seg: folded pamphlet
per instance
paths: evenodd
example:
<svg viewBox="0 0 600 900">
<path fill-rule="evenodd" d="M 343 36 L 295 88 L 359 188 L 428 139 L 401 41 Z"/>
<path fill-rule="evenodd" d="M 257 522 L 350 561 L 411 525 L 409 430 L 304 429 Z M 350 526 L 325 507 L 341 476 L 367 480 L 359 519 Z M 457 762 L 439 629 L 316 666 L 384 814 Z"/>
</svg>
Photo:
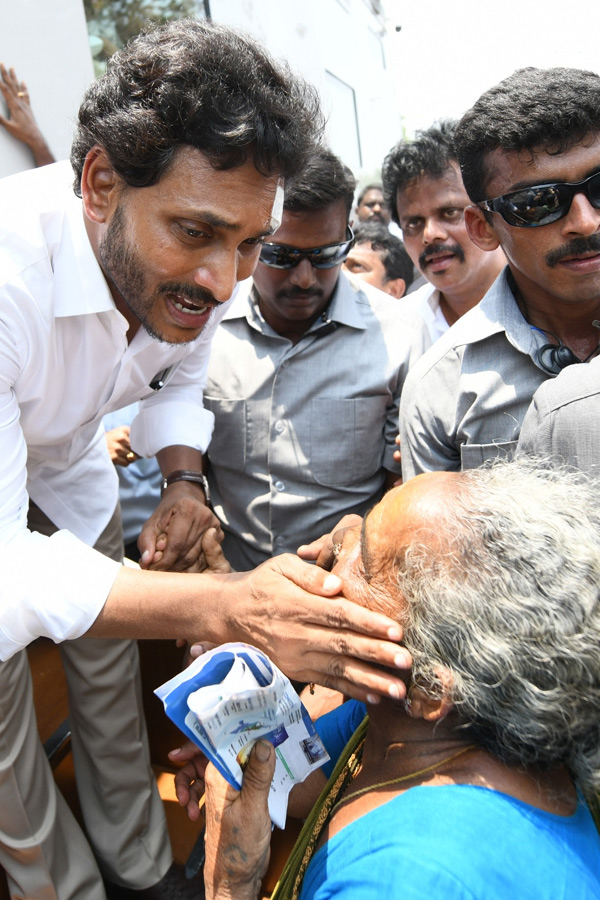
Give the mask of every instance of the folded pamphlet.
<svg viewBox="0 0 600 900">
<path fill-rule="evenodd" d="M 325 763 L 329 757 L 300 698 L 288 679 L 260 650 L 244 643 L 228 643 L 220 646 L 199 657 L 187 668 L 157 689 L 155 693 L 163 702 L 167 715 L 203 752 L 232 786 L 240 791 L 244 767 L 253 745 L 259 739 L 269 740 L 276 750 L 276 768 L 269 796 L 269 810 L 272 822 L 282 829 L 285 825 L 289 791 L 295 783 L 302 782 L 310 773 Z"/>
</svg>

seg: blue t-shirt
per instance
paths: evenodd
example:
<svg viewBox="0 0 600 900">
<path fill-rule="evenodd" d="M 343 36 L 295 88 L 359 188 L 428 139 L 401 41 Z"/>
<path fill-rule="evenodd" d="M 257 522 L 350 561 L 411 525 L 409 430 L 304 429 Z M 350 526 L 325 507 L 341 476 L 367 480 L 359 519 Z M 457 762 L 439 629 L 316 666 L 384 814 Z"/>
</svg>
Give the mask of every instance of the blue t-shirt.
<svg viewBox="0 0 600 900">
<path fill-rule="evenodd" d="M 315 853 L 304 878 L 301 900 L 325 900 L 332 897 L 348 900 L 385 900 L 396 897 L 406 900 L 525 900 L 598 900 L 600 896 L 600 838 L 585 802 L 580 798 L 575 814 L 566 817 L 550 814 L 496 791 L 469 785 L 414 787 L 347 825 Z M 351 701 L 318 721 L 317 728 L 332 756 L 341 750 L 340 741 L 351 736 L 351 725 L 365 713 Z M 344 733 L 344 721 L 350 725 Z"/>
</svg>

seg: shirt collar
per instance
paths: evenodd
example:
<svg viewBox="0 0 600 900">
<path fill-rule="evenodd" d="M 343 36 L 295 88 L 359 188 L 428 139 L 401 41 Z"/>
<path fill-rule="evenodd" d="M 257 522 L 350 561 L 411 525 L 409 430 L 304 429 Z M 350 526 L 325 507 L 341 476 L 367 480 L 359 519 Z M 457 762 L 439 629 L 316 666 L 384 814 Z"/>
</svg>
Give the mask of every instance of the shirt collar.
<svg viewBox="0 0 600 900">
<path fill-rule="evenodd" d="M 544 335 L 528 323 L 522 315 L 509 283 L 508 276 L 509 270 L 507 265 L 496 280 L 479 305 L 474 308 L 473 312 L 479 311 L 488 324 L 488 334 L 492 334 L 504 331 L 510 343 L 521 352 L 532 357 L 538 348 L 547 341 Z"/>
<path fill-rule="evenodd" d="M 350 280 L 346 273 L 341 270 L 330 303 L 306 334 L 316 331 L 324 325 L 332 322 L 363 330 L 367 327 L 362 306 L 368 302 L 366 294 L 356 279 Z M 252 279 L 248 279 L 239 285 L 239 294 L 224 317 L 224 320 L 229 320 L 246 318 L 249 324 L 262 330 L 264 319 L 258 306 L 258 297 L 254 287 Z"/>
<path fill-rule="evenodd" d="M 60 317 L 78 315 L 95 314 L 108 311 L 117 311 L 108 285 L 90 243 L 84 223 L 82 204 L 78 197 L 73 196 L 73 202 L 68 202 L 63 229 L 63 239 L 54 256 L 53 261 L 55 293 L 55 316 Z"/>
<path fill-rule="evenodd" d="M 435 315 L 440 311 L 440 307 L 441 299 L 440 291 L 434 288 L 427 298 L 425 298 L 428 305 L 431 311 Z"/>
<path fill-rule="evenodd" d="M 367 327 L 363 311 L 363 305 L 368 304 L 368 296 L 359 279 L 353 278 L 341 270 L 328 310 L 328 319 L 353 328 L 363 330 Z"/>
</svg>

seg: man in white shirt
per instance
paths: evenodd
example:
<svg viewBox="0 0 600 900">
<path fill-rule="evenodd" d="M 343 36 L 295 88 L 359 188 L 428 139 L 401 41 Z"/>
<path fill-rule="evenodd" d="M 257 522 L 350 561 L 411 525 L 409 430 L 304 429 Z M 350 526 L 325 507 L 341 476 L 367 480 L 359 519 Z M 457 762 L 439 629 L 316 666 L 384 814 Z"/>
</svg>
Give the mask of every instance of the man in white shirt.
<svg viewBox="0 0 600 900">
<path fill-rule="evenodd" d="M 390 151 L 383 164 L 384 192 L 394 220 L 401 227 L 405 247 L 412 261 L 429 283 L 414 291 L 405 301 L 424 318 L 433 343 L 466 312 L 478 303 L 494 281 L 506 262 L 501 248 L 491 252 L 482 251 L 470 239 L 464 223 L 464 209 L 471 203 L 464 188 L 454 145 L 455 121 L 444 121 L 418 133 L 413 141 L 401 141 Z"/>
<path fill-rule="evenodd" d="M 179 637 L 217 642 L 240 639 L 260 645 L 295 678 L 324 681 L 357 693 L 402 692 L 399 679 L 385 678 L 353 656 L 371 659 L 392 668 L 407 660 L 396 644 L 379 640 L 400 637 L 392 622 L 328 597 L 340 590 L 338 580 L 295 559 L 277 560 L 246 576 L 202 575 L 201 537 L 218 521 L 208 506 L 200 463 L 212 430 L 212 415 L 201 407 L 210 340 L 238 281 L 251 275 L 264 237 L 278 227 L 282 180 L 298 172 L 319 128 L 320 115 L 314 91 L 274 65 L 255 43 L 212 23 L 187 21 L 154 29 L 110 59 L 107 74 L 88 89 L 79 114 L 71 166 L 62 162 L 0 182 L 0 558 L 0 704 L 0 862 L 7 871 L 12 896 L 32 900 L 93 900 L 187 896 L 173 869 L 163 810 L 153 783 L 139 701 L 135 645 L 125 641 L 98 641 L 94 638 Z M 41 634 L 62 642 L 70 694 L 73 749 L 82 809 L 94 855 L 55 787 L 37 736 L 24 646 Z M 164 476 L 162 500 L 140 536 L 143 571 L 123 568 L 117 478 L 105 445 L 102 416 L 135 400 L 142 401 L 130 432 L 133 451 L 144 457 L 156 454 Z M 257 594 L 271 602 L 268 622 L 256 603 Z M 347 653 L 335 654 L 341 628 Z"/>
</svg>

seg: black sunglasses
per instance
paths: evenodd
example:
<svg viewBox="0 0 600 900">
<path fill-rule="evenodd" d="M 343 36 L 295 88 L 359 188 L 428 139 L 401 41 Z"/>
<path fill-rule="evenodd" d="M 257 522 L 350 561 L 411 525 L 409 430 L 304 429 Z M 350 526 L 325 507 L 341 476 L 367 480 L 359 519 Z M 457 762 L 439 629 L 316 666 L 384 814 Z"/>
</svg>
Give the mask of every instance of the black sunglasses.
<svg viewBox="0 0 600 900">
<path fill-rule="evenodd" d="M 346 258 L 356 239 L 351 228 L 347 226 L 346 240 L 340 243 L 335 243 L 309 249 L 301 249 L 281 244 L 265 242 L 262 246 L 260 256 L 260 261 L 268 266 L 281 269 L 288 269 L 296 267 L 304 258 L 308 259 L 313 267 L 319 269 L 328 269 L 341 264 Z"/>
<path fill-rule="evenodd" d="M 592 206 L 596 209 L 600 209 L 600 172 L 597 172 L 578 183 L 554 183 L 531 186 L 490 200 L 481 201 L 476 205 L 486 210 L 499 213 L 508 224 L 517 227 L 534 227 L 546 225 L 561 219 L 568 213 L 574 196 L 578 193 L 584 193 Z"/>
</svg>

